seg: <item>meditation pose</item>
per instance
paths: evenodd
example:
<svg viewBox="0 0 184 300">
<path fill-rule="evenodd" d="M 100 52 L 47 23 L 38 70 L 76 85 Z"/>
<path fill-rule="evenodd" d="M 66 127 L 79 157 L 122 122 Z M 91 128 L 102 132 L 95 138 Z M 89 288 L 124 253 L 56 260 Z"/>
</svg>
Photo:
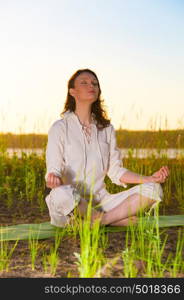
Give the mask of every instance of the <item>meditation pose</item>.
<svg viewBox="0 0 184 300">
<path fill-rule="evenodd" d="M 115 129 L 107 117 L 107 113 L 102 105 L 104 100 L 101 99 L 101 90 L 99 81 L 97 75 L 91 69 L 82 69 L 75 72 L 68 82 L 68 91 L 66 100 L 63 111 L 60 119 L 55 121 L 51 126 L 48 133 L 48 139 L 46 151 L 46 164 L 47 170 L 45 176 L 46 186 L 51 189 L 50 193 L 46 196 L 46 202 L 48 207 L 52 225 L 62 227 L 69 224 L 74 215 L 74 208 L 77 208 L 82 217 L 86 214 L 88 204 L 91 198 L 93 208 L 91 216 L 91 222 L 99 218 L 100 224 L 104 225 L 119 226 L 127 226 L 130 222 L 137 223 L 137 214 L 142 210 L 149 209 L 162 200 L 163 194 L 161 183 L 164 183 L 169 175 L 169 170 L 167 166 L 163 166 L 151 176 L 144 176 L 131 171 L 124 167 L 120 151 L 117 147 Z M 112 182 L 126 188 L 128 183 L 136 184 L 135 186 L 118 193 L 111 194 L 106 189 L 104 179 L 106 175 L 110 178 Z"/>
</svg>

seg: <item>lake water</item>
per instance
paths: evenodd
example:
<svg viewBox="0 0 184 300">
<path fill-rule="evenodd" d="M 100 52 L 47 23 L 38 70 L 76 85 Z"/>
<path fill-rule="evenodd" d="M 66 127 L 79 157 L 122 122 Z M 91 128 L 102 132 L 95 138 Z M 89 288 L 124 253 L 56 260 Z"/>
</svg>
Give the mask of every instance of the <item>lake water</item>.
<svg viewBox="0 0 184 300">
<path fill-rule="evenodd" d="M 122 157 L 128 157 L 130 153 L 133 156 L 131 157 L 145 158 L 149 157 L 153 155 L 157 158 L 161 157 L 166 156 L 169 158 L 179 158 L 184 157 L 184 149 L 176 149 L 172 148 L 166 149 L 149 149 L 143 148 L 135 149 L 131 149 L 123 148 L 125 149 L 120 149 L 122 154 Z M 24 152 L 27 154 L 35 153 L 38 155 L 42 155 L 43 153 L 43 149 L 38 148 L 32 149 L 28 149 L 12 148 L 8 148 L 7 151 L 10 157 L 12 157 L 14 152 L 16 153 L 18 157 L 21 157 L 21 153 Z"/>
</svg>

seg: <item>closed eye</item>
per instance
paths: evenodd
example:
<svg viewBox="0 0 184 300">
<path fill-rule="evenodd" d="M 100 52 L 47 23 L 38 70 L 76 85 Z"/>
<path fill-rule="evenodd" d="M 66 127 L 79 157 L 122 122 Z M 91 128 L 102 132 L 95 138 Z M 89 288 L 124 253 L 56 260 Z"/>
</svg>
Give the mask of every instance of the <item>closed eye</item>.
<svg viewBox="0 0 184 300">
<path fill-rule="evenodd" d="M 94 86 L 98 86 L 98 82 L 92 82 L 92 83 Z M 87 84 L 87 82 L 85 81 L 81 81 L 81 84 Z"/>
</svg>

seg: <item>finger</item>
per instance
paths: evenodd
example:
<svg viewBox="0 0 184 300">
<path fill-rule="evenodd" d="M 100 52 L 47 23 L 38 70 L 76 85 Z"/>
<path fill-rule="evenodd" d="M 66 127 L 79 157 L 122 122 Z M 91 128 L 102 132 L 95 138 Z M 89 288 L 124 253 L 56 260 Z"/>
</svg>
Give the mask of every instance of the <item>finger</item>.
<svg viewBox="0 0 184 300">
<path fill-rule="evenodd" d="M 62 184 L 61 181 L 60 177 L 56 176 L 55 177 L 54 186 L 57 187 L 61 185 Z"/>
<path fill-rule="evenodd" d="M 170 173 L 168 166 L 166 166 L 167 174 L 168 177 Z"/>
<path fill-rule="evenodd" d="M 168 166 L 164 166 L 163 169 L 165 172 L 168 177 L 169 175 L 169 170 Z"/>
<path fill-rule="evenodd" d="M 166 179 L 168 175 L 167 176 L 167 172 L 164 171 L 163 174 L 164 181 Z"/>
<path fill-rule="evenodd" d="M 49 184 L 50 182 L 50 174 L 49 172 L 46 183 Z"/>
<path fill-rule="evenodd" d="M 166 168 L 164 167 L 162 167 L 161 172 L 166 176 L 168 176 L 168 173 Z"/>
<path fill-rule="evenodd" d="M 54 179 L 54 185 L 56 188 L 59 184 L 59 179 L 60 178 L 56 177 Z"/>
<path fill-rule="evenodd" d="M 50 180 L 51 184 L 54 185 L 55 185 L 55 183 L 57 176 L 53 173 L 51 173 Z"/>
<path fill-rule="evenodd" d="M 48 186 L 51 190 L 52 189 L 55 187 L 53 184 L 49 184 Z"/>
<path fill-rule="evenodd" d="M 49 186 L 52 182 L 52 175 L 50 173 L 47 180 L 48 185 L 49 183 Z"/>
<path fill-rule="evenodd" d="M 164 175 L 165 173 L 163 168 L 161 168 L 160 171 L 160 175 Z"/>
<path fill-rule="evenodd" d="M 164 170 L 161 170 L 160 174 L 164 177 L 166 177 L 166 174 Z"/>
<path fill-rule="evenodd" d="M 61 181 L 59 177 L 57 177 L 57 186 L 61 185 Z"/>
<path fill-rule="evenodd" d="M 162 171 L 161 170 L 157 173 L 159 174 L 157 175 L 160 181 L 162 179 L 163 175 Z"/>
<path fill-rule="evenodd" d="M 49 173 L 48 175 L 48 179 L 47 177 L 48 180 L 49 182 L 54 174 L 53 173 Z"/>
<path fill-rule="evenodd" d="M 164 182 L 162 181 L 166 179 L 163 177 L 165 177 L 163 173 L 160 172 L 160 175 L 158 177 L 158 181 L 156 182 Z"/>
<path fill-rule="evenodd" d="M 162 173 L 162 182 L 165 182 L 166 178 L 167 180 L 167 175 L 163 172 Z"/>
<path fill-rule="evenodd" d="M 55 178 L 53 177 L 52 186 L 54 189 L 55 185 Z"/>
<path fill-rule="evenodd" d="M 54 185 L 55 187 L 58 186 L 58 178 L 56 176 L 54 179 Z"/>
<path fill-rule="evenodd" d="M 46 186 L 50 188 L 50 174 L 48 174 L 47 181 L 46 182 Z"/>
<path fill-rule="evenodd" d="M 50 186 L 48 182 L 46 182 L 46 187 L 49 188 L 50 188 Z"/>
<path fill-rule="evenodd" d="M 161 182 L 164 182 L 166 178 L 166 176 L 164 175 L 162 175 L 161 180 Z"/>
<path fill-rule="evenodd" d="M 49 188 L 53 188 L 54 183 L 54 179 L 55 175 L 53 173 L 49 173 L 47 183 Z"/>
<path fill-rule="evenodd" d="M 46 185 L 48 188 L 52 188 L 49 182 L 47 182 Z"/>
<path fill-rule="evenodd" d="M 56 181 L 54 176 L 53 179 L 52 186 L 53 188 L 56 187 Z"/>
<path fill-rule="evenodd" d="M 52 186 L 53 184 L 54 186 L 55 177 L 54 173 L 53 175 L 52 173 L 50 181 Z"/>
</svg>

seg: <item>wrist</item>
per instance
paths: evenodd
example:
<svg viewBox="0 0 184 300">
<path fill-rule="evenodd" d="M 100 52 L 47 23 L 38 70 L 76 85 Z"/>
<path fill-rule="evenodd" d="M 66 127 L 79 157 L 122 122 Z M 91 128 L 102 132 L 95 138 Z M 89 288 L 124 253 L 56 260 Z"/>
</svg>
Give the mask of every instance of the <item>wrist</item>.
<svg viewBox="0 0 184 300">
<path fill-rule="evenodd" d="M 154 182 L 153 176 L 145 176 L 145 180 L 144 183 Z"/>
</svg>

